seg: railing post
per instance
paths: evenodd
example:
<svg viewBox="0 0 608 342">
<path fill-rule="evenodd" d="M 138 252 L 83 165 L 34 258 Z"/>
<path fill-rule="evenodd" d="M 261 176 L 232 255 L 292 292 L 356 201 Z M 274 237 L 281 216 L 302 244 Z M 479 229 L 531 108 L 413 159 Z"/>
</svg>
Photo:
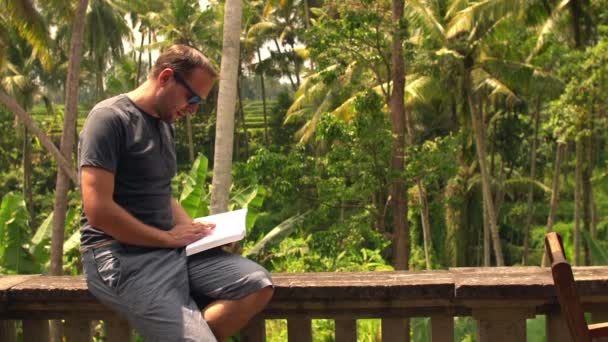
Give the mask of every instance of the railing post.
<svg viewBox="0 0 608 342">
<path fill-rule="evenodd" d="M 24 342 L 30 342 L 49 341 L 49 320 L 44 320 L 37 319 L 35 320 L 23 320 L 23 338 Z"/>
<path fill-rule="evenodd" d="M 15 342 L 16 340 L 16 332 L 15 321 L 11 320 L 0 320 L 0 341 Z"/>
<path fill-rule="evenodd" d="M 357 342 L 357 334 L 356 319 L 335 319 L 335 342 Z"/>
<path fill-rule="evenodd" d="M 113 317 L 113 318 L 105 320 L 105 329 L 107 340 L 109 342 L 124 342 L 131 341 L 132 337 L 131 327 L 127 321 L 117 316 Z"/>
<path fill-rule="evenodd" d="M 302 318 L 287 318 L 288 332 L 288 342 L 312 342 L 312 328 L 310 319 Z"/>
<path fill-rule="evenodd" d="M 409 324 L 409 319 L 405 318 L 382 318 L 381 323 L 382 338 L 382 342 L 400 342 L 409 341 L 409 335 L 410 331 Z"/>
<path fill-rule="evenodd" d="M 564 342 L 572 342 L 571 335 L 566 322 L 558 308 L 558 311 L 549 313 L 546 316 L 546 331 L 547 341 Z"/>
<path fill-rule="evenodd" d="M 473 315 L 477 322 L 477 341 L 482 342 L 526 342 L 526 318 L 533 316 L 533 313 L 524 308 L 511 308 L 489 307 L 473 309 Z"/>
<path fill-rule="evenodd" d="M 432 316 L 431 320 L 432 342 L 454 342 L 454 318 L 451 316 Z"/>
<path fill-rule="evenodd" d="M 242 331 L 243 339 L 246 342 L 266 342 L 265 323 L 265 319 L 258 317 L 254 317 L 249 323 Z"/>
<path fill-rule="evenodd" d="M 87 319 L 67 319 L 64 328 L 66 340 L 68 342 L 88 342 L 92 341 L 91 330 L 91 321 Z"/>
</svg>

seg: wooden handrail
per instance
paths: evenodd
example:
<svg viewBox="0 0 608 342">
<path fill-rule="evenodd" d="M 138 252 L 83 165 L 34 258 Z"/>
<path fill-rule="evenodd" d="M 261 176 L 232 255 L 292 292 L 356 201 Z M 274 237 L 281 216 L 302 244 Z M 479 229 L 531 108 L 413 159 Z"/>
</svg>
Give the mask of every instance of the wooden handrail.
<svg viewBox="0 0 608 342">
<path fill-rule="evenodd" d="M 275 285 L 275 297 L 248 330 L 248 336 L 263 336 L 264 319 L 287 318 L 291 339 L 310 341 L 310 318 L 335 318 L 339 335 L 346 340 L 352 340 L 354 321 L 359 318 L 382 318 L 384 328 L 394 330 L 405 317 L 431 317 L 434 341 L 448 341 L 454 330 L 452 316 L 473 316 L 478 322 L 478 341 L 525 341 L 525 320 L 539 314 L 547 314 L 548 330 L 555 336 L 568 332 L 564 324 L 559 324 L 559 311 L 550 269 L 537 267 L 498 267 L 494 268 L 454 268 L 446 270 L 411 272 L 400 271 L 388 272 L 368 272 L 273 274 Z M 125 334 L 126 324 L 96 300 L 89 292 L 83 276 L 62 276 L 21 275 L 17 276 L 0 276 L 0 320 L 27 320 L 27 327 L 34 327 L 37 320 L 62 318 L 74 323 L 68 326 L 83 328 L 85 320 L 107 320 L 109 327 L 115 327 L 112 335 Z M 608 314 L 608 267 L 579 267 L 574 270 L 578 290 L 585 308 L 594 313 Z M 6 329 L 6 325 L 0 325 L 0 338 Z M 399 339 L 387 331 L 385 335 Z"/>
</svg>

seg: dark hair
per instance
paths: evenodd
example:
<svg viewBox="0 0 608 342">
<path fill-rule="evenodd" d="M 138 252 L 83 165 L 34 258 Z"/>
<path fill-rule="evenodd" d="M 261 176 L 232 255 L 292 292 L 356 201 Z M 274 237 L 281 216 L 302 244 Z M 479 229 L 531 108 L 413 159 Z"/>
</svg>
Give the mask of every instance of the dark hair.
<svg viewBox="0 0 608 342">
<path fill-rule="evenodd" d="M 156 61 L 150 72 L 150 77 L 157 77 L 164 68 L 170 68 L 181 75 L 188 75 L 194 68 L 200 68 L 206 71 L 214 79 L 218 77 L 218 73 L 205 55 L 198 50 L 192 47 L 184 45 L 174 45 L 163 51 Z"/>
</svg>

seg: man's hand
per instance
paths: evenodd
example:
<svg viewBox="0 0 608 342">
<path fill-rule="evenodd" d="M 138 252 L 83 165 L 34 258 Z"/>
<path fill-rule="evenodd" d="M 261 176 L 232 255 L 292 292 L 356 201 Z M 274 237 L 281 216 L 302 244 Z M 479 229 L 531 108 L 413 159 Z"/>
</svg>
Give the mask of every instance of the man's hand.
<svg viewBox="0 0 608 342">
<path fill-rule="evenodd" d="M 175 226 L 167 232 L 170 238 L 169 245 L 166 247 L 175 248 L 184 247 L 190 243 L 210 234 L 213 230 L 216 224 L 210 223 L 193 222 L 188 224 L 179 224 Z"/>
</svg>

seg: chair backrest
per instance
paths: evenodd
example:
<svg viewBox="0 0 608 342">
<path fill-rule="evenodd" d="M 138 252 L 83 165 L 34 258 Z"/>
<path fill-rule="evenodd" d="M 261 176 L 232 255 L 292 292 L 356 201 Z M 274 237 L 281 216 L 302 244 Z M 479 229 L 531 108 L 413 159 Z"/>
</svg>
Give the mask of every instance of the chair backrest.
<svg viewBox="0 0 608 342">
<path fill-rule="evenodd" d="M 558 300 L 560 304 L 562 314 L 567 323 L 574 341 L 579 342 L 587 342 L 591 340 L 587 324 L 584 317 L 584 313 L 575 283 L 571 267 L 565 257 L 563 245 L 561 237 L 556 232 L 551 232 L 546 235 L 545 244 L 548 255 L 552 264 L 551 269 Z"/>
</svg>

